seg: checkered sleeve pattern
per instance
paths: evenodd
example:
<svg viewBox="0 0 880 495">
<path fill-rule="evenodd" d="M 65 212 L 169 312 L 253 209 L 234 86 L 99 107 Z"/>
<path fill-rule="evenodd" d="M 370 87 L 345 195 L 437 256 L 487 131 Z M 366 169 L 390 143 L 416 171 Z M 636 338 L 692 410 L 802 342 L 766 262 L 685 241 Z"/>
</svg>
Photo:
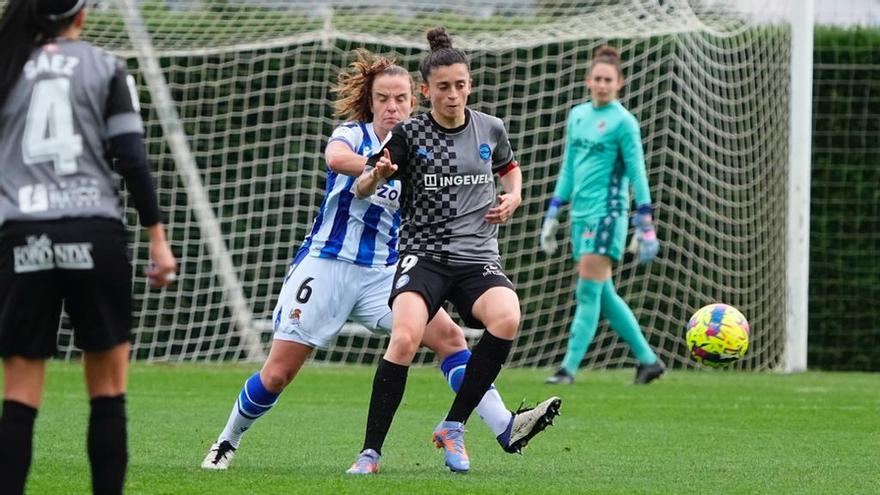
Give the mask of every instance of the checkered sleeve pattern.
<svg viewBox="0 0 880 495">
<path fill-rule="evenodd" d="M 406 122 L 404 127 L 409 145 L 409 166 L 404 175 L 402 211 L 405 222 L 401 237 L 401 252 L 409 252 L 427 254 L 442 262 L 448 262 L 449 246 L 447 241 L 452 233 L 446 226 L 447 220 L 457 215 L 457 194 L 449 188 L 437 188 L 437 181 L 440 177 L 454 175 L 459 171 L 455 164 L 456 156 L 452 139 L 434 127 L 425 114 Z"/>
</svg>

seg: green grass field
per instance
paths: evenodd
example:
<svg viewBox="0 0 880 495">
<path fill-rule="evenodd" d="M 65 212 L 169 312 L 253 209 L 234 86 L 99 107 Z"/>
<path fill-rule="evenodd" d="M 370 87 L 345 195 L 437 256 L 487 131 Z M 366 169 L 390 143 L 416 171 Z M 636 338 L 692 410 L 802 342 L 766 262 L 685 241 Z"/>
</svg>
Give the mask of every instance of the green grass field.
<svg viewBox="0 0 880 495">
<path fill-rule="evenodd" d="M 566 494 L 575 493 L 879 493 L 880 481 L 880 374 L 808 373 L 791 376 L 753 373 L 673 372 L 646 388 L 629 385 L 633 372 L 582 372 L 575 386 L 554 388 L 541 384 L 547 370 L 504 370 L 497 384 L 512 409 L 524 398 L 533 403 L 555 393 L 563 398 L 563 413 L 554 426 L 534 439 L 523 457 L 502 453 L 487 427 L 475 416 L 469 423 L 468 446 L 473 468 L 468 476 L 450 474 L 443 465 L 442 454 L 430 444 L 430 433 L 447 409 L 453 397 L 435 368 L 412 369 L 406 395 L 387 442 L 380 476 L 352 478 L 343 474 L 361 445 L 373 368 L 310 366 L 281 397 L 279 404 L 246 435 L 229 472 L 205 472 L 197 466 L 225 422 L 239 387 L 257 365 L 135 365 L 131 371 L 129 396 L 130 452 L 127 493 L 148 494 L 433 493 Z M 88 493 L 89 483 L 85 446 L 87 403 L 78 364 L 50 364 L 45 400 L 36 425 L 35 453 L 28 486 L 30 494 Z"/>
</svg>

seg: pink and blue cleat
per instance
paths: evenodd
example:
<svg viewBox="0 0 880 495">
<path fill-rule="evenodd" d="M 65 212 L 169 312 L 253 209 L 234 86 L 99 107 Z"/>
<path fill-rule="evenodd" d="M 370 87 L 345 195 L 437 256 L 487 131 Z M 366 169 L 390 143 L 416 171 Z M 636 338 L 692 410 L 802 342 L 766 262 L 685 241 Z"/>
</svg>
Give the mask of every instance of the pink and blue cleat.
<svg viewBox="0 0 880 495">
<path fill-rule="evenodd" d="M 348 474 L 356 474 L 360 475 L 373 474 L 377 474 L 379 470 L 379 464 L 380 454 L 372 449 L 366 449 L 361 452 L 356 460 L 350 468 L 345 472 Z"/>
<path fill-rule="evenodd" d="M 464 424 L 460 422 L 442 421 L 433 432 L 433 440 L 436 447 L 444 449 L 445 459 L 445 464 L 452 472 L 466 474 L 470 469 L 469 458 L 464 445 Z"/>
</svg>

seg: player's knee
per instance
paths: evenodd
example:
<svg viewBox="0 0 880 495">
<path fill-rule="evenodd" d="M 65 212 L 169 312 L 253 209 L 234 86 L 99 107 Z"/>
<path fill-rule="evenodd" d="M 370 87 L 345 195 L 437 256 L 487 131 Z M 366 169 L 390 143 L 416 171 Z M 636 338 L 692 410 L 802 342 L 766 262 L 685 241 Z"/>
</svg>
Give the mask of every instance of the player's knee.
<svg viewBox="0 0 880 495">
<path fill-rule="evenodd" d="M 493 335 L 502 338 L 511 339 L 515 337 L 520 323 L 520 315 L 518 311 L 516 312 L 509 312 L 498 315 L 494 317 L 491 323 L 487 322 L 487 327 Z"/>
<path fill-rule="evenodd" d="M 444 325 L 439 334 L 440 340 L 440 344 L 446 349 L 454 352 L 463 349 L 467 347 L 467 343 L 464 336 L 462 329 L 451 320 L 448 325 Z"/>
<path fill-rule="evenodd" d="M 421 344 L 421 339 L 418 334 L 414 329 L 402 328 L 396 328 L 393 333 L 389 345 L 388 351 L 401 356 L 414 356 Z"/>
<path fill-rule="evenodd" d="M 261 381 L 266 390 L 272 393 L 279 393 L 292 381 L 295 374 L 293 370 L 286 369 L 283 367 L 271 367 L 263 370 L 260 375 Z"/>
<path fill-rule="evenodd" d="M 453 326 L 445 337 L 444 346 L 448 349 L 450 353 L 459 351 L 467 348 L 467 342 L 461 328 L 457 326 Z"/>
</svg>

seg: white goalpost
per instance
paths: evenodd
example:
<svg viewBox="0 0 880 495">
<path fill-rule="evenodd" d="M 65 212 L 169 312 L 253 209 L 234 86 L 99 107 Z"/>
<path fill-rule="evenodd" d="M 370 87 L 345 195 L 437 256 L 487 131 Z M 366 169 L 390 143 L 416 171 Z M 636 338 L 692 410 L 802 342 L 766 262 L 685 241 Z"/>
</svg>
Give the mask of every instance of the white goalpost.
<svg viewBox="0 0 880 495">
<path fill-rule="evenodd" d="M 790 148 L 788 182 L 786 271 L 786 339 L 784 347 L 783 370 L 787 372 L 805 371 L 807 367 L 807 341 L 809 286 L 810 195 L 811 175 L 813 51 L 814 0 L 806 0 L 791 6 L 791 53 Z"/>
<path fill-rule="evenodd" d="M 134 358 L 147 361 L 262 360 L 272 336 L 271 313 L 289 261 L 316 216 L 326 173 L 322 149 L 337 121 L 332 115 L 332 84 L 360 46 L 395 58 L 414 73 L 427 45 L 424 34 L 429 27 L 445 24 L 458 46 L 469 53 L 474 84 L 471 106 L 504 119 L 524 175 L 524 201 L 514 220 L 500 231 L 502 258 L 522 300 L 523 325 L 509 362 L 513 366 L 555 366 L 563 357 L 573 308 L 574 270 L 568 251 L 548 259 L 537 246 L 540 223 L 560 166 L 566 112 L 587 97 L 583 83 L 594 49 L 608 42 L 621 49 L 627 81 L 621 102 L 639 117 L 662 250 L 654 264 L 640 268 L 628 257 L 614 271 L 619 294 L 632 306 L 649 340 L 669 366 L 690 367 L 683 326 L 695 308 L 718 301 L 734 305 L 746 315 L 753 329 L 750 351 L 735 367 L 753 370 L 802 370 L 806 361 L 806 244 L 803 218 L 809 219 L 809 174 L 802 167 L 809 165 L 809 102 L 809 89 L 789 82 L 811 80 L 803 67 L 807 40 L 787 16 L 796 1 L 776 2 L 758 15 L 725 0 L 506 0 L 431 2 L 424 0 L 244 0 L 167 0 L 163 2 L 93 1 L 86 38 L 126 59 L 140 84 L 150 153 L 173 247 L 181 262 L 177 285 L 161 293 L 137 287 Z M 349 325 L 330 351 L 316 353 L 315 361 L 375 363 L 387 342 Z M 585 360 L 591 368 L 615 368 L 634 364 L 624 344 L 603 324 Z M 66 357 L 76 355 L 66 331 L 60 336 Z M 137 259 L 145 259 L 147 240 L 136 238 Z M 421 352 L 416 362 L 428 362 L 434 356 Z"/>
</svg>

